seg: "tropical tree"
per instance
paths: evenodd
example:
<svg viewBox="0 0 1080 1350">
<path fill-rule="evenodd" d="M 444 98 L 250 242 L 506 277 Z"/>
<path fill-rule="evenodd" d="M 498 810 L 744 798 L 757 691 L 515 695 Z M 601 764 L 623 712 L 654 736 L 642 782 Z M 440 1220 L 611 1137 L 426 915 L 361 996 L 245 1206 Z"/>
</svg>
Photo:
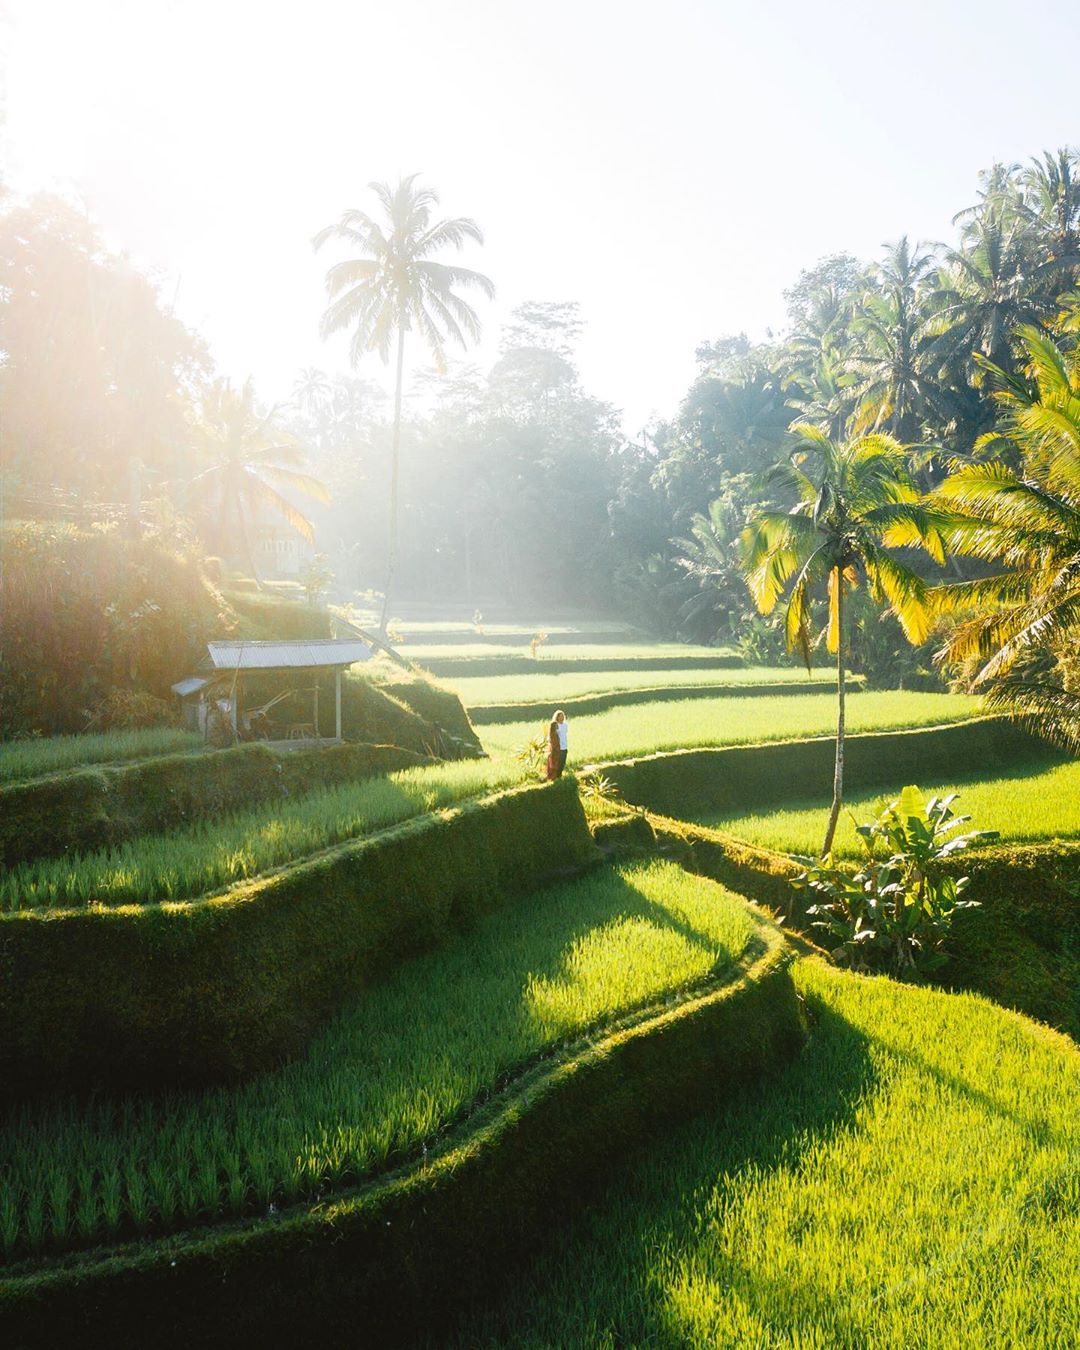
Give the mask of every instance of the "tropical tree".
<svg viewBox="0 0 1080 1350">
<path fill-rule="evenodd" d="M 933 381 L 928 376 L 925 357 L 928 286 L 937 266 L 934 253 L 904 236 L 888 249 L 876 275 L 876 288 L 867 295 L 852 323 L 853 349 L 848 361 L 857 378 L 855 392 L 861 404 L 856 429 L 886 430 L 908 444 L 919 439 L 926 414 L 935 401 Z"/>
<path fill-rule="evenodd" d="M 813 631 L 814 598 L 823 591 L 827 599 L 826 647 L 836 656 L 838 711 L 832 803 L 821 854 L 829 855 L 843 798 L 846 671 L 849 653 L 847 595 L 864 578 L 872 597 L 897 617 L 909 641 L 918 645 L 929 635 L 929 613 L 924 580 L 888 550 L 895 537 L 905 543 L 920 542 L 939 561 L 944 560 L 941 539 L 931 514 L 920 508 L 904 445 L 885 433 L 873 433 L 839 442 L 810 424 L 799 423 L 790 430 L 796 441 L 790 458 L 772 468 L 766 478 L 773 490 L 796 498 L 790 510 L 758 510 L 740 537 L 742 562 L 750 592 L 761 613 L 768 615 L 784 597 L 786 643 L 810 667 L 813 648 L 818 640 Z"/>
<path fill-rule="evenodd" d="M 383 211 L 382 223 L 363 210 L 351 209 L 315 237 L 315 248 L 334 238 L 361 249 L 361 255 L 335 263 L 325 275 L 329 304 L 321 319 L 323 339 L 338 331 L 352 329 L 350 352 L 354 365 L 365 352 L 375 352 L 388 364 L 396 340 L 395 390 L 388 553 L 380 628 L 385 633 L 397 552 L 402 387 L 406 333 L 416 332 L 429 348 L 440 371 L 444 368 L 446 339 L 452 339 L 464 348 L 479 336 L 479 320 L 475 311 L 456 291 L 475 287 L 489 298 L 495 293 L 490 279 L 476 271 L 435 261 L 431 255 L 448 246 L 459 250 L 467 241 L 484 242 L 479 226 L 468 217 L 431 221 L 439 197 L 430 189 L 418 187 L 415 174 L 400 180 L 395 189 L 386 183 L 369 183 Z"/>
<path fill-rule="evenodd" d="M 288 489 L 319 502 L 329 502 L 329 492 L 319 480 L 301 470 L 305 455 L 297 440 L 275 428 L 273 412 L 263 416 L 256 411 L 254 389 L 250 378 L 238 392 L 226 378 L 213 381 L 204 396 L 196 430 L 200 452 L 212 462 L 186 484 L 190 503 L 214 511 L 222 535 L 234 524 L 241 553 L 258 586 L 262 587 L 249 541 L 248 518 L 261 507 L 278 514 L 307 541 L 314 542 L 314 525 L 280 489 Z"/>
<path fill-rule="evenodd" d="M 1062 148 L 1053 153 L 1045 152 L 1018 175 L 1022 186 L 1024 207 L 1035 233 L 1039 279 L 1057 293 L 1074 285 L 1080 272 L 1080 154 L 1074 149 Z"/>
<path fill-rule="evenodd" d="M 938 659 L 968 671 L 972 687 L 986 691 L 991 704 L 1031 717 L 1043 730 L 1075 746 L 1080 744 L 1080 690 L 1077 646 L 1080 635 L 1080 350 L 1065 351 L 1041 330 L 1029 325 L 1017 334 L 1026 359 L 1027 381 L 985 363 L 1002 418 L 993 439 L 1014 446 L 1013 461 L 966 464 L 942 483 L 933 496 L 940 509 L 955 515 L 946 535 L 950 551 L 996 567 L 992 574 L 934 587 L 929 598 L 935 610 L 956 620 Z"/>
</svg>

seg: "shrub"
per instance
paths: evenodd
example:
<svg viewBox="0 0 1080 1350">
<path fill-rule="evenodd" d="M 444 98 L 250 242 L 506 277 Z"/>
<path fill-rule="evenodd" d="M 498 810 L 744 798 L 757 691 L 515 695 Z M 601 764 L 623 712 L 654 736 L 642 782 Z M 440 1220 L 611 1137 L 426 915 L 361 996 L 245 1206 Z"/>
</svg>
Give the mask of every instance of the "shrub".
<svg viewBox="0 0 1080 1350">
<path fill-rule="evenodd" d="M 170 685 L 205 654 L 205 642 L 231 622 L 227 604 L 203 574 L 197 561 L 153 537 L 133 539 L 111 529 L 81 530 L 69 525 L 22 523 L 0 529 L 4 587 L 4 640 L 0 660 L 0 735 L 7 737 L 33 731 L 51 734 L 85 729 L 88 715 L 115 688 L 168 699 Z"/>
<path fill-rule="evenodd" d="M 932 971 L 947 960 L 943 949 L 956 913 L 979 903 L 960 899 L 969 879 L 948 874 L 944 865 L 957 853 L 975 844 L 999 838 L 996 831 L 956 833 L 970 818 L 952 812 L 953 796 L 926 800 L 917 788 L 908 786 L 875 821 L 856 828 L 869 854 L 865 865 L 853 875 L 825 860 L 806 859 L 807 868 L 793 882 L 797 890 L 809 890 L 818 901 L 806 910 L 813 927 L 830 935 L 834 960 L 864 971 L 882 967 L 901 977 Z M 889 856 L 883 860 L 876 855 L 876 845 L 883 844 Z"/>
</svg>

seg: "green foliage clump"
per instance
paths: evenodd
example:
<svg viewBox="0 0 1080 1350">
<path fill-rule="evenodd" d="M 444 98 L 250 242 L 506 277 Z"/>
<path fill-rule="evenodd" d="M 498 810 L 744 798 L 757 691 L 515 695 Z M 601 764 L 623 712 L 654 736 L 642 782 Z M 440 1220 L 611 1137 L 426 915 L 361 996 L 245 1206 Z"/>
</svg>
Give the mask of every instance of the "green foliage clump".
<svg viewBox="0 0 1080 1350">
<path fill-rule="evenodd" d="M 171 700 L 170 686 L 205 655 L 205 643 L 232 622 L 228 605 L 203 574 L 196 559 L 160 537 L 130 538 L 114 527 L 85 530 L 70 525 L 18 523 L 0 529 L 4 584 L 4 640 L 0 663 L 0 734 L 6 737 L 34 732 L 48 734 L 82 731 L 106 696 L 116 689 L 142 693 Z"/>
<path fill-rule="evenodd" d="M 971 817 L 955 815 L 951 807 L 956 795 L 926 800 L 917 788 L 909 785 L 873 822 L 856 827 L 868 853 L 867 862 L 853 875 L 833 865 L 832 858 L 804 860 L 808 866 L 793 882 L 796 890 L 808 890 L 818 901 L 805 910 L 815 927 L 829 935 L 833 959 L 859 970 L 885 969 L 901 977 L 926 974 L 946 962 L 944 947 L 956 913 L 979 903 L 961 899 L 969 878 L 952 876 L 944 866 L 960 850 L 999 838 L 995 830 L 955 834 Z M 888 856 L 881 860 L 875 850 L 883 844 Z"/>
</svg>

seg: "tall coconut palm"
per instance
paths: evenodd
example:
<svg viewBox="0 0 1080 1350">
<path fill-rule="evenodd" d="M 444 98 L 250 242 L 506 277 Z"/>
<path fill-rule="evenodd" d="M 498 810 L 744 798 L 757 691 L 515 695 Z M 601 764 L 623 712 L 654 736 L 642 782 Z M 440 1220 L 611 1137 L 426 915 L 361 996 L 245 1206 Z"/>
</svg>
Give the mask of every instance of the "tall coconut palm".
<svg viewBox="0 0 1080 1350">
<path fill-rule="evenodd" d="M 297 468 L 304 462 L 304 453 L 297 441 L 274 428 L 273 413 L 262 417 L 255 409 L 254 385 L 249 379 L 238 392 L 227 379 L 215 380 L 203 397 L 197 429 L 201 453 L 211 459 L 210 465 L 187 482 L 189 501 L 214 511 L 222 534 L 234 527 L 240 551 L 260 589 L 262 585 L 250 544 L 248 520 L 260 507 L 273 511 L 310 543 L 315 537 L 311 521 L 278 489 L 285 488 L 322 503 L 330 502 L 328 490 L 319 480 Z"/>
<path fill-rule="evenodd" d="M 957 620 L 939 659 L 972 670 L 972 686 L 986 690 L 992 703 L 1032 717 L 1044 730 L 1075 745 L 1080 742 L 1080 699 L 1054 679 L 1053 658 L 1075 645 L 1080 631 L 1080 351 L 1063 352 L 1045 332 L 1030 326 L 1019 330 L 1030 386 L 999 368 L 987 367 L 1003 417 L 996 437 L 1016 447 L 1012 463 L 968 464 L 945 480 L 934 495 L 940 507 L 957 515 L 946 535 L 949 551 L 998 566 L 990 575 L 935 587 L 929 596 L 934 609 Z"/>
<path fill-rule="evenodd" d="M 1056 294 L 1074 285 L 1080 273 L 1080 153 L 1066 146 L 1053 153 L 1045 152 L 1041 160 L 1037 158 L 1018 176 L 1023 189 L 1024 209 L 1033 226 L 1039 277 L 1042 285 Z"/>
<path fill-rule="evenodd" d="M 827 595 L 828 615 L 825 636 L 828 651 L 836 654 L 838 713 L 832 804 L 821 855 L 829 855 L 843 798 L 846 669 L 848 662 L 847 593 L 864 578 L 876 603 L 890 607 L 911 643 L 920 644 L 929 634 L 929 617 L 924 580 L 888 551 L 896 533 L 906 542 L 921 542 L 939 562 L 944 556 L 933 518 L 918 505 L 918 494 L 910 477 L 905 446 L 882 432 L 838 442 L 805 422 L 790 429 L 796 440 L 790 459 L 773 467 L 767 478 L 775 490 L 796 497 L 791 509 L 758 511 L 741 535 L 740 544 L 747 584 L 760 612 L 767 615 L 786 596 L 785 629 L 788 649 L 797 651 L 809 668 L 815 639 L 812 629 L 812 602 L 819 591 Z"/>
<path fill-rule="evenodd" d="M 475 287 L 490 299 L 495 292 L 491 281 L 479 272 L 434 261 L 431 255 L 448 246 L 458 250 L 469 241 L 484 242 L 480 227 L 469 218 L 430 219 L 439 199 L 433 191 L 416 185 L 417 175 L 409 175 L 392 188 L 386 183 L 369 183 L 383 211 L 382 223 L 363 210 L 346 210 L 338 222 L 322 230 L 314 239 L 316 249 L 334 238 L 361 249 L 361 255 L 334 264 L 325 275 L 329 304 L 320 321 L 323 339 L 340 330 L 353 330 L 350 351 L 354 365 L 365 352 L 376 352 L 387 365 L 396 339 L 396 360 L 388 554 L 380 628 L 385 633 L 397 554 L 399 470 L 402 386 L 406 334 L 415 331 L 430 350 L 440 370 L 444 368 L 446 339 L 452 339 L 464 348 L 479 336 L 479 316 L 456 291 Z"/>
</svg>

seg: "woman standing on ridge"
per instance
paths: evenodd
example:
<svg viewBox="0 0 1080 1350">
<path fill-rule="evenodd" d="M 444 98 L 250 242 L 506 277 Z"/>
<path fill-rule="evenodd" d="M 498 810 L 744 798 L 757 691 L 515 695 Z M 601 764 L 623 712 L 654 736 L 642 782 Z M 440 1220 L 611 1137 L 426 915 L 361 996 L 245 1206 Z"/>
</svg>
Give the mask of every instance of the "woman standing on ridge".
<svg viewBox="0 0 1080 1350">
<path fill-rule="evenodd" d="M 568 729 L 565 711 L 557 710 L 554 714 L 548 729 L 549 752 L 547 762 L 547 776 L 550 782 L 562 776 L 566 764 L 568 747 Z"/>
</svg>

